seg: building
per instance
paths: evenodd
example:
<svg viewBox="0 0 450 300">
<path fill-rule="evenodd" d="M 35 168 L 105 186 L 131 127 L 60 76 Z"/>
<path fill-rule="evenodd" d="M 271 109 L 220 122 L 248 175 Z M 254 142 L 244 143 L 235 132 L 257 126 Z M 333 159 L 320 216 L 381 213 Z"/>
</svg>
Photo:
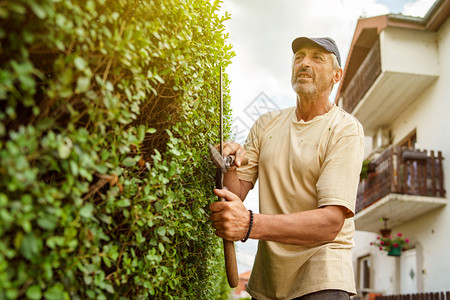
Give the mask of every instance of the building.
<svg viewBox="0 0 450 300">
<path fill-rule="evenodd" d="M 450 136 L 448 132 L 450 128 L 450 0 L 437 0 L 424 18 L 412 17 L 395 14 L 360 19 L 357 24 L 344 70 L 344 75 L 336 96 L 336 104 L 354 115 L 362 124 L 369 140 L 364 169 L 367 171 L 359 186 L 355 220 L 356 232 L 353 253 L 358 295 L 365 299 L 371 299 L 377 294 L 387 295 L 441 292 L 450 290 L 450 213 L 445 187 L 450 187 Z M 400 233 L 411 240 L 400 256 L 390 256 L 369 243 L 376 241 L 382 228 L 391 229 L 391 236 Z"/>
<path fill-rule="evenodd" d="M 250 299 L 251 297 L 246 291 L 246 290 L 251 273 L 251 269 L 249 271 L 239 274 L 239 282 L 237 287 L 233 290 L 231 295 L 231 299 Z"/>
</svg>

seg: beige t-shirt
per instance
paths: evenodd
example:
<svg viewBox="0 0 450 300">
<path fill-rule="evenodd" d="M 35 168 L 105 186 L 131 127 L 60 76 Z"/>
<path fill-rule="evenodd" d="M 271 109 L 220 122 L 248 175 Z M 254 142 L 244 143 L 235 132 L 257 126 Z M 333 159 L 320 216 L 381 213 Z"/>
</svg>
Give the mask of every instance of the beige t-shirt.
<svg viewBox="0 0 450 300">
<path fill-rule="evenodd" d="M 288 245 L 275 242 L 259 241 L 257 254 L 247 289 L 250 294 L 259 300 L 270 299 L 290 299 L 324 289 L 341 289 L 355 294 L 354 277 L 350 250 L 353 246 L 354 223 L 353 219 L 356 195 L 362 163 L 364 147 L 364 135 L 362 126 L 354 117 L 334 105 L 330 111 L 307 122 L 297 121 L 294 107 L 265 114 L 256 121 L 249 134 L 245 146 L 249 164 L 238 169 L 239 179 L 255 183 L 259 177 L 260 214 L 285 214 L 314 209 L 328 205 L 339 205 L 348 208 L 348 215 L 342 229 L 333 242 L 307 246 Z"/>
</svg>

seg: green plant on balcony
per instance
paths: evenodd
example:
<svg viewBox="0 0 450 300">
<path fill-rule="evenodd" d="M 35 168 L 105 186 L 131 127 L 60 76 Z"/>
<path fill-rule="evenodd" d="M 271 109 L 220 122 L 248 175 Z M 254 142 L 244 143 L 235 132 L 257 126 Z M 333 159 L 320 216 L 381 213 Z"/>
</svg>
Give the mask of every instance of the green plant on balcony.
<svg viewBox="0 0 450 300">
<path fill-rule="evenodd" d="M 360 175 L 360 180 L 363 180 L 367 178 L 369 169 L 369 165 L 370 161 L 368 160 L 364 160 L 363 163 Z"/>
<path fill-rule="evenodd" d="M 369 160 L 367 159 L 363 161 L 363 162 L 360 174 L 360 179 L 361 181 L 368 178 L 368 175 L 375 172 L 375 164 L 374 164 Z"/>
<path fill-rule="evenodd" d="M 382 236 L 377 236 L 377 240 L 375 242 L 371 242 L 371 246 L 372 245 L 378 248 L 379 250 L 388 252 L 389 257 L 390 256 L 400 256 L 402 251 L 403 250 L 404 250 L 409 243 L 409 239 L 408 238 L 404 238 L 402 234 L 398 233 L 394 236 L 390 235 Z"/>
</svg>

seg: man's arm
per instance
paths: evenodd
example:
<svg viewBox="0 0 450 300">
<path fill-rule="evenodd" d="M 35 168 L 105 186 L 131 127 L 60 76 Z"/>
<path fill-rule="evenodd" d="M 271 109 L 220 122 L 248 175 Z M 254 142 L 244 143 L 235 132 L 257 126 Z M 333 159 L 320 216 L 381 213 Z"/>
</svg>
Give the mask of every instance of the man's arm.
<svg viewBox="0 0 450 300">
<path fill-rule="evenodd" d="M 243 201 L 244 201 L 249 191 L 253 188 L 253 184 L 250 182 L 238 179 L 238 174 L 236 170 L 236 169 L 228 171 L 224 176 L 224 180 L 223 183 L 226 188 L 230 191 L 235 194 Z"/>
<path fill-rule="evenodd" d="M 272 241 L 288 244 L 299 245 L 310 245 L 332 241 L 340 231 L 346 218 L 347 208 L 340 206 L 331 205 L 308 211 L 287 214 L 271 215 L 259 214 L 255 214 L 252 228 L 250 238 L 254 239 Z M 238 196 L 227 190 L 214 190 L 215 194 L 226 199 L 226 202 L 216 202 L 211 204 L 210 208 L 212 212 L 210 218 L 218 236 L 231 241 L 237 241 L 243 239 L 248 231 L 250 219 L 249 213 Z"/>
</svg>

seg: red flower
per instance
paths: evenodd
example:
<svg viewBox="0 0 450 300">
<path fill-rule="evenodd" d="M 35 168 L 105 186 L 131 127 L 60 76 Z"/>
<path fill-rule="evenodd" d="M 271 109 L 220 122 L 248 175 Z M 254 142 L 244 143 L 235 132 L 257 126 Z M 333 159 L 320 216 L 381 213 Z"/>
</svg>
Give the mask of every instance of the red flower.
<svg viewBox="0 0 450 300">
<path fill-rule="evenodd" d="M 402 249 L 404 250 L 407 245 L 410 241 L 409 239 L 405 238 L 403 238 L 403 234 L 401 233 L 396 233 L 391 236 L 377 236 L 377 240 L 369 244 L 375 246 L 381 250 L 388 251 L 389 251 L 393 249 Z"/>
</svg>

